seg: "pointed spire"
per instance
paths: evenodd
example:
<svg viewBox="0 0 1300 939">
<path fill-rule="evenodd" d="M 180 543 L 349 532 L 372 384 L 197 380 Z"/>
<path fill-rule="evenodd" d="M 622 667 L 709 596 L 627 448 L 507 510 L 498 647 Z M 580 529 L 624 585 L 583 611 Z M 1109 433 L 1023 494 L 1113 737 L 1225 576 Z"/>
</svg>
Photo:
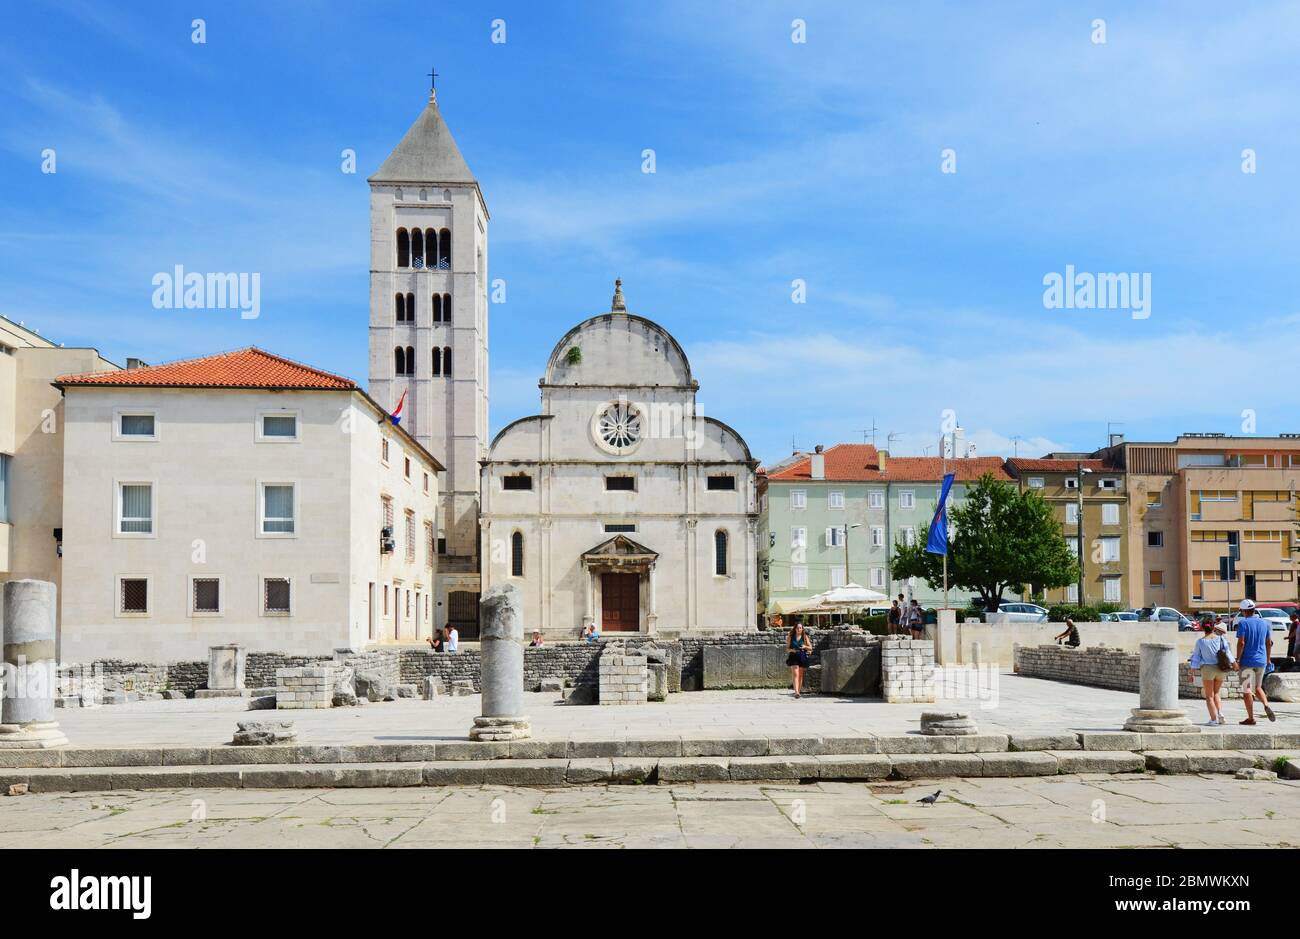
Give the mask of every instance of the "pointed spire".
<svg viewBox="0 0 1300 939">
<path fill-rule="evenodd" d="M 438 108 L 435 89 L 431 87 L 426 106 L 393 151 L 369 181 L 376 182 L 440 183 L 476 183 L 474 176 L 466 164 Z"/>
<path fill-rule="evenodd" d="M 622 282 L 620 278 L 615 280 L 615 291 L 612 299 L 611 312 L 626 312 L 626 307 L 624 298 L 621 287 Z"/>
</svg>

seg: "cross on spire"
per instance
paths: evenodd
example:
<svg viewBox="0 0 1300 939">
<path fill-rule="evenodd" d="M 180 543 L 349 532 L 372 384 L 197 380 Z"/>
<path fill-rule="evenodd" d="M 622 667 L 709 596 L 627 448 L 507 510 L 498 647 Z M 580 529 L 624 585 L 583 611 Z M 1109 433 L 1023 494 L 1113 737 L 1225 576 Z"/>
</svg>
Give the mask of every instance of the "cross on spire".
<svg viewBox="0 0 1300 939">
<path fill-rule="evenodd" d="M 435 67 L 431 66 L 431 70 L 427 77 L 430 77 L 431 81 L 431 91 L 436 90 L 436 78 L 438 74 Z"/>
</svg>

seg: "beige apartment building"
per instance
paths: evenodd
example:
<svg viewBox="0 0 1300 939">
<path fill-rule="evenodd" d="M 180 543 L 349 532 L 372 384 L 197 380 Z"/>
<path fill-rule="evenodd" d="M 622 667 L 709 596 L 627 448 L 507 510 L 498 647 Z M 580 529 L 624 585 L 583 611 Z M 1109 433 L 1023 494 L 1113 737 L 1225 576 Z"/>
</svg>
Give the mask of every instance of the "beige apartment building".
<svg viewBox="0 0 1300 939">
<path fill-rule="evenodd" d="M 22 324 L 0 317 L 0 581 L 32 577 L 61 585 L 62 480 L 64 413 L 62 395 L 50 384 L 57 376 L 71 372 L 101 373 L 119 369 L 92 348 L 64 348 Z"/>
<path fill-rule="evenodd" d="M 249 650 L 319 654 L 376 643 L 415 642 L 444 620 L 434 593 L 439 462 L 353 382 L 252 348 L 199 359 L 108 373 L 68 375 L 54 382 L 64 396 L 63 498 L 64 584 L 59 656 L 71 663 L 107 658 L 149 662 L 204 659 L 212 645 L 239 642 Z"/>
<path fill-rule="evenodd" d="M 1247 596 L 1261 604 L 1298 600 L 1295 566 L 1296 532 L 1300 509 L 1295 496 L 1300 473 L 1300 434 L 1275 437 L 1231 437 L 1221 434 L 1185 434 L 1170 442 L 1125 442 L 1120 438 L 1098 455 L 1124 466 L 1130 505 L 1128 571 L 1135 605 L 1167 605 L 1189 613 L 1202 609 L 1223 610 Z M 1234 579 L 1220 579 L 1220 558 L 1235 550 L 1239 557 Z"/>
<path fill-rule="evenodd" d="M 1084 596 L 1079 598 L 1079 584 L 1045 590 L 1043 598 L 1046 605 L 1081 602 L 1085 605 L 1117 604 L 1125 607 L 1132 602 L 1132 576 L 1129 570 L 1130 544 L 1129 508 L 1124 472 L 1111 461 L 1084 455 L 1055 453 L 1039 459 L 1012 458 L 1006 461 L 1006 468 L 1021 489 L 1036 492 L 1053 508 L 1070 549 L 1078 557 L 1081 516 L 1084 556 Z"/>
</svg>

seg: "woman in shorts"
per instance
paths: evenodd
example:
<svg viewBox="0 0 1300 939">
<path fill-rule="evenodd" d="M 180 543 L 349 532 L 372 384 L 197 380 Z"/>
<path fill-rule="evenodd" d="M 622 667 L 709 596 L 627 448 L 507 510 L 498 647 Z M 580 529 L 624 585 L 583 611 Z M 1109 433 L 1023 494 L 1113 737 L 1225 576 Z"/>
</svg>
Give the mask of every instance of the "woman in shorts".
<svg viewBox="0 0 1300 939">
<path fill-rule="evenodd" d="M 1227 723 L 1222 711 L 1220 693 L 1224 679 L 1233 662 L 1233 652 L 1224 635 L 1217 631 L 1215 622 L 1206 621 L 1201 624 L 1203 636 L 1197 640 L 1189 663 L 1194 673 L 1199 673 L 1209 715 L 1207 726 L 1218 726 Z M 1220 661 L 1219 654 L 1222 650 L 1226 655 L 1227 670 Z"/>
</svg>

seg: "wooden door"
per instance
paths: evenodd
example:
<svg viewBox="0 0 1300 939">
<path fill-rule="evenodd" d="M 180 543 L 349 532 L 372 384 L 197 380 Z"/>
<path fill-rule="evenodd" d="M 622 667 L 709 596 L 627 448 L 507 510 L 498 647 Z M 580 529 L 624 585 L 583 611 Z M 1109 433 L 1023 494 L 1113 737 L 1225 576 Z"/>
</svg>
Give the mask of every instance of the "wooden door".
<svg viewBox="0 0 1300 939">
<path fill-rule="evenodd" d="M 640 583 L 640 575 L 624 573 L 607 573 L 602 575 L 602 609 L 601 632 L 639 631 Z"/>
</svg>

